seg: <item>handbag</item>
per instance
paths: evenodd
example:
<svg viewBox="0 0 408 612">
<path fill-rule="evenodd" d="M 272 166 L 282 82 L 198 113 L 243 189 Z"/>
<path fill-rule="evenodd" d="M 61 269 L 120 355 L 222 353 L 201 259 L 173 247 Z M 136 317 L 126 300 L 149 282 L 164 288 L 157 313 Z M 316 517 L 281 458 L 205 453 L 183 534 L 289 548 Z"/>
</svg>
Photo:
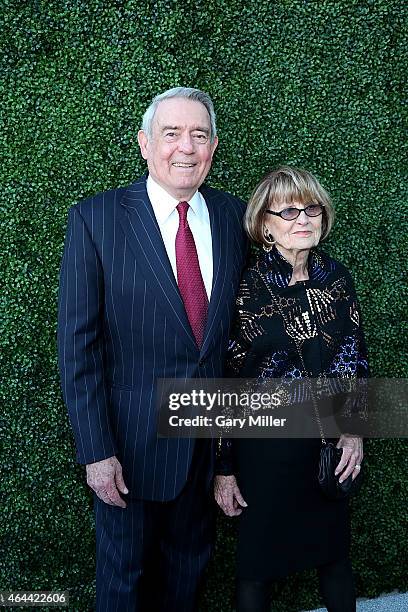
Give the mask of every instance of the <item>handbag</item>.
<svg viewBox="0 0 408 612">
<path fill-rule="evenodd" d="M 335 470 L 341 459 L 342 453 L 342 449 L 336 447 L 333 443 L 329 443 L 322 439 L 322 447 L 320 452 L 320 456 L 318 472 L 318 481 L 322 491 L 328 499 L 343 499 L 357 494 L 361 486 L 363 478 L 361 466 L 357 475 L 353 481 L 351 473 L 341 484 L 339 481 L 340 474 L 336 476 Z"/>
<path fill-rule="evenodd" d="M 320 454 L 317 477 L 321 490 L 326 497 L 332 500 L 339 500 L 347 498 L 357 494 L 361 486 L 363 480 L 362 465 L 353 481 L 351 473 L 341 484 L 339 481 L 341 474 L 335 475 L 335 471 L 342 457 L 342 449 L 337 447 L 331 442 L 327 442 L 324 433 L 318 409 L 317 402 L 307 370 L 305 366 L 303 356 L 299 342 L 294 338 L 292 338 L 296 346 L 302 365 L 309 388 L 322 443 Z M 286 318 L 275 296 L 271 290 L 267 281 L 258 268 L 257 272 L 261 277 L 284 321 L 287 327 Z"/>
</svg>

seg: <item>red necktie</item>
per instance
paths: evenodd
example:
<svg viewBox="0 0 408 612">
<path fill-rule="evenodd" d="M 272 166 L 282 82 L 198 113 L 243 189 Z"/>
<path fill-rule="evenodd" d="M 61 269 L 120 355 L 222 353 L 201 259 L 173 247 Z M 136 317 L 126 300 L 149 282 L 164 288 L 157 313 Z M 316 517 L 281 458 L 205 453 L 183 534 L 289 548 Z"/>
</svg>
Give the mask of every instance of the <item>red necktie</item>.
<svg viewBox="0 0 408 612">
<path fill-rule="evenodd" d="M 177 206 L 179 217 L 179 227 L 177 232 L 175 245 L 176 249 L 176 260 L 178 287 L 182 298 L 190 325 L 199 348 L 202 345 L 208 310 L 208 299 L 200 269 L 198 257 L 193 235 L 187 221 L 187 212 L 190 205 L 186 202 L 180 202 Z"/>
</svg>

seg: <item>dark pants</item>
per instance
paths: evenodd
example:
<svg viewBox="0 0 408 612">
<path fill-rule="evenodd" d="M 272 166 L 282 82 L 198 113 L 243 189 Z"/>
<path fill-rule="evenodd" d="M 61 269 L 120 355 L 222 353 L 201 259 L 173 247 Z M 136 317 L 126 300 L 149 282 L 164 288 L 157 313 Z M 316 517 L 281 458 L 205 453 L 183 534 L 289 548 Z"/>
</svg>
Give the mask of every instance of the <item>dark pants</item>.
<svg viewBox="0 0 408 612">
<path fill-rule="evenodd" d="M 96 612 L 193 612 L 196 608 L 197 593 L 205 567 L 211 554 L 214 537 L 214 505 L 208 475 L 210 460 L 210 448 L 207 440 L 197 440 L 187 483 L 176 499 L 166 502 L 135 500 L 130 499 L 126 509 L 107 505 L 95 496 L 96 544 L 97 551 L 96 600 Z"/>
</svg>

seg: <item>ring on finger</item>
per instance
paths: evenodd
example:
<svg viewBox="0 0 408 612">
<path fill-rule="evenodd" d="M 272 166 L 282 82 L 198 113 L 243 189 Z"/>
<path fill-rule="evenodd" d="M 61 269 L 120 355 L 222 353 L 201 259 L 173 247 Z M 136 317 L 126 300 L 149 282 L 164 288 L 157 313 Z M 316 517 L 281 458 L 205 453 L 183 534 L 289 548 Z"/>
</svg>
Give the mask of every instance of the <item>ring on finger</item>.
<svg viewBox="0 0 408 612">
<path fill-rule="evenodd" d="M 359 464 L 357 464 L 354 466 L 354 470 L 359 470 L 361 469 L 361 465 Z"/>
</svg>

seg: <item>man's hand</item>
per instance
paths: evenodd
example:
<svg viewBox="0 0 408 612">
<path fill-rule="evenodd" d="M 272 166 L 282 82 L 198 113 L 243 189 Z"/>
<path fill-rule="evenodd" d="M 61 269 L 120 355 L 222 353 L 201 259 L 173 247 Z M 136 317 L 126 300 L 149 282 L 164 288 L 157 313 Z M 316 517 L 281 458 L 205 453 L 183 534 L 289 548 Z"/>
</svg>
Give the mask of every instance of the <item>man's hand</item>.
<svg viewBox="0 0 408 612">
<path fill-rule="evenodd" d="M 127 494 L 128 490 L 124 482 L 122 472 L 122 467 L 116 456 L 111 457 L 91 464 L 86 465 L 87 483 L 95 492 L 101 500 L 110 505 L 118 506 L 122 508 L 126 508 L 126 503 L 121 497 L 119 493 Z"/>
<path fill-rule="evenodd" d="M 218 504 L 227 516 L 237 516 L 241 514 L 243 507 L 248 507 L 240 492 L 235 476 L 231 475 L 227 476 L 217 475 L 214 482 L 214 490 L 215 498 Z"/>
<path fill-rule="evenodd" d="M 340 483 L 344 481 L 351 473 L 353 481 L 356 477 L 360 469 L 363 458 L 363 442 L 361 437 L 349 435 L 350 434 L 343 434 L 340 438 L 337 444 L 337 448 L 342 448 L 343 450 L 341 459 L 336 469 L 335 473 L 336 475 L 342 472 L 339 478 Z"/>
</svg>

